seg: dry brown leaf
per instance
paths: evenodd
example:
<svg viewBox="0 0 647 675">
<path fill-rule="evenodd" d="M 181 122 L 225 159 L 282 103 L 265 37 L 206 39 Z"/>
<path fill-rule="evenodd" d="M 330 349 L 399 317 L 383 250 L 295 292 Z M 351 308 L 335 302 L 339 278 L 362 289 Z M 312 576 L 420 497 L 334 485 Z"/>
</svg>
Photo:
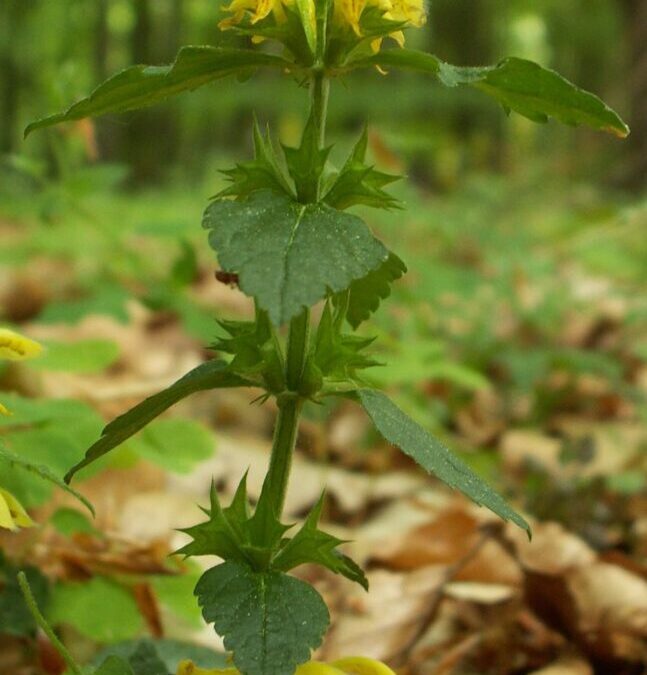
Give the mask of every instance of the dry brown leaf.
<svg viewBox="0 0 647 675">
<path fill-rule="evenodd" d="M 436 514 L 426 512 L 432 517 L 427 521 L 409 528 L 404 527 L 402 523 L 385 533 L 385 541 L 375 546 L 375 550 L 371 557 L 377 562 L 390 568 L 400 570 L 412 570 L 434 564 L 452 564 L 462 560 L 472 549 L 481 536 L 482 518 L 483 514 L 462 500 L 455 499 L 448 502 L 443 509 Z M 478 551 L 458 572 L 456 579 L 519 586 L 522 581 L 522 575 L 518 565 L 510 554 L 503 549 L 497 541 L 487 540 Z M 362 537 L 367 529 L 362 529 Z"/>
<path fill-rule="evenodd" d="M 172 550 L 188 542 L 188 537 L 176 530 L 188 527 L 204 520 L 205 516 L 198 506 L 199 499 L 190 495 L 163 490 L 135 494 L 126 499 L 119 514 L 115 529 L 120 535 L 136 541 L 145 542 L 158 539 L 169 539 Z"/>
<path fill-rule="evenodd" d="M 601 562 L 597 562 L 571 571 L 568 575 L 568 588 L 574 599 L 579 615 L 579 630 L 588 642 L 593 644 L 606 634 L 606 642 L 611 645 L 614 651 L 613 657 L 635 660 L 643 659 L 647 667 L 647 582 L 639 577 L 618 566 Z"/>
<path fill-rule="evenodd" d="M 345 600 L 346 611 L 337 610 L 334 621 L 318 657 L 325 660 L 333 660 L 352 653 L 356 653 L 381 660 L 388 660 L 395 656 L 417 631 L 419 622 L 427 609 L 428 604 L 444 581 L 445 570 L 444 565 L 426 568 L 407 574 L 378 570 L 368 574 L 371 590 L 369 595 L 354 587 L 350 588 Z"/>
<path fill-rule="evenodd" d="M 504 464 L 509 471 L 518 473 L 524 469 L 529 463 L 533 463 L 543 468 L 554 476 L 563 474 L 564 468 L 560 460 L 561 442 L 538 431 L 526 429 L 511 429 L 503 434 L 499 445 Z"/>
<path fill-rule="evenodd" d="M 149 632 L 151 636 L 157 639 L 161 638 L 164 634 L 159 606 L 153 590 L 149 583 L 138 583 L 131 588 L 140 613 L 144 619 Z"/>
<path fill-rule="evenodd" d="M 534 671 L 529 675 L 593 675 L 593 670 L 590 664 L 586 661 L 580 658 L 574 657 L 566 657 L 557 661 L 546 667 Z"/>
<path fill-rule="evenodd" d="M 507 527 L 506 536 L 514 542 L 519 560 L 523 569 L 551 576 L 563 575 L 570 570 L 593 564 L 596 559 L 595 553 L 585 542 L 575 535 L 567 532 L 559 523 L 537 523 L 533 525 L 533 538 L 530 543 L 524 533 L 513 527 Z"/>
<path fill-rule="evenodd" d="M 71 539 L 63 539 L 55 534 L 49 538 L 45 538 L 35 549 L 31 561 L 51 577 L 69 580 L 87 579 L 98 574 L 110 576 L 115 574 L 138 575 L 155 574 L 162 575 L 175 573 L 168 565 L 169 546 L 166 540 L 143 543 L 108 536 L 103 538 L 91 535 L 76 533 Z"/>
<path fill-rule="evenodd" d="M 508 585 L 500 584 L 460 581 L 456 581 L 446 585 L 444 589 L 444 594 L 456 600 L 466 601 L 481 605 L 499 605 L 507 602 L 513 599 L 518 593 L 516 589 Z"/>
<path fill-rule="evenodd" d="M 493 388 L 484 388 L 476 391 L 470 403 L 459 410 L 455 416 L 455 422 L 460 433 L 474 446 L 478 447 L 493 443 L 500 434 L 505 430 L 506 422 L 502 401 Z"/>
</svg>

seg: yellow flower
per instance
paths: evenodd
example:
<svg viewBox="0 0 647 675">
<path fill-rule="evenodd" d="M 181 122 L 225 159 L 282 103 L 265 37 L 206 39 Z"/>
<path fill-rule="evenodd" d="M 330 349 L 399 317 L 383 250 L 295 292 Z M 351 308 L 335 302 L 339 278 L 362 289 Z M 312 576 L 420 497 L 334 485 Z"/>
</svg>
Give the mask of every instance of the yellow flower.
<svg viewBox="0 0 647 675">
<path fill-rule="evenodd" d="M 233 0 L 229 6 L 223 8 L 224 11 L 231 12 L 232 16 L 222 20 L 219 24 L 220 30 L 226 30 L 241 22 L 247 12 L 251 12 L 251 23 L 255 24 L 271 15 L 272 13 L 277 23 L 283 23 L 286 19 L 284 5 L 290 6 L 294 0 Z"/>
<path fill-rule="evenodd" d="M 310 661 L 297 667 L 295 675 L 396 675 L 389 667 L 378 661 L 363 657 L 348 657 L 328 664 L 316 661 Z M 214 669 L 204 669 L 197 666 L 190 661 L 183 661 L 178 666 L 177 675 L 241 675 L 236 668 Z"/>
<path fill-rule="evenodd" d="M 0 327 L 0 359 L 17 360 L 22 360 L 38 356 L 42 350 L 42 345 L 11 330 Z"/>
<path fill-rule="evenodd" d="M 340 26 L 349 25 L 358 37 L 362 37 L 360 22 L 361 17 L 365 9 L 369 7 L 377 7 L 384 11 L 388 11 L 391 7 L 391 0 L 335 0 L 334 5 L 333 22 Z"/>
<path fill-rule="evenodd" d="M 391 0 L 391 7 L 386 17 L 390 19 L 398 22 L 402 21 L 406 22 L 411 26 L 419 28 L 425 25 L 426 21 L 426 13 L 424 0 Z"/>
<path fill-rule="evenodd" d="M 426 21 L 425 0 L 334 0 L 334 8 L 333 21 L 339 26 L 348 25 L 358 37 L 362 37 L 360 22 L 364 10 L 370 7 L 376 7 L 383 12 L 382 16 L 386 19 L 399 22 L 405 22 L 412 27 L 422 27 Z M 389 35 L 402 47 L 404 44 L 404 34 L 400 30 Z M 378 38 L 371 42 L 373 51 L 378 51 L 381 45 L 382 39 Z"/>
<path fill-rule="evenodd" d="M 0 328 L 0 360 L 3 359 L 17 361 L 37 357 L 42 351 L 42 346 L 35 341 L 25 337 L 9 329 Z M 11 415 L 10 411 L 0 403 L 0 415 Z"/>
<path fill-rule="evenodd" d="M 35 524 L 18 500 L 7 490 L 0 488 L 0 527 L 14 531 L 18 530 L 21 527 L 25 528 L 34 526 Z"/>
</svg>

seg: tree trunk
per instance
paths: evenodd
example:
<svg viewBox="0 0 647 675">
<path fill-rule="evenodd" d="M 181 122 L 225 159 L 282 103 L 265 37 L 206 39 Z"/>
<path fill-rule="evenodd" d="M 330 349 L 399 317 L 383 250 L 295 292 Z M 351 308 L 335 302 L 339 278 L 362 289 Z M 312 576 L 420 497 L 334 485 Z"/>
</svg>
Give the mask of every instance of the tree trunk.
<svg viewBox="0 0 647 675">
<path fill-rule="evenodd" d="M 28 3 L 24 3 L 19 0 L 4 0 L 0 5 L 0 154 L 14 151 L 16 142 L 19 135 L 17 131 L 18 118 L 19 96 L 21 85 L 21 71 L 19 65 L 19 53 L 17 37 L 24 17 L 29 9 Z"/>
<path fill-rule="evenodd" d="M 96 79 L 99 83 L 107 78 L 107 66 L 109 42 L 109 31 L 107 18 L 108 0 L 96 0 L 96 7 L 94 53 L 94 60 Z"/>
<path fill-rule="evenodd" d="M 623 182 L 625 186 L 632 189 L 641 190 L 647 187 L 647 0 L 624 0 L 624 5 L 626 20 L 629 49 L 629 98 L 630 106 L 629 121 L 631 128 L 631 134 L 627 141 L 627 166 Z"/>
<path fill-rule="evenodd" d="M 156 151 L 159 147 L 159 141 L 154 139 L 154 113 L 149 110 L 135 112 L 129 121 L 124 138 L 125 144 L 124 151 L 132 170 L 132 180 L 136 183 L 144 183 L 157 176 L 159 168 L 159 158 Z M 135 15 L 135 21 L 131 37 L 131 64 L 147 64 L 151 62 L 152 29 L 151 9 L 149 0 L 133 0 Z"/>
</svg>

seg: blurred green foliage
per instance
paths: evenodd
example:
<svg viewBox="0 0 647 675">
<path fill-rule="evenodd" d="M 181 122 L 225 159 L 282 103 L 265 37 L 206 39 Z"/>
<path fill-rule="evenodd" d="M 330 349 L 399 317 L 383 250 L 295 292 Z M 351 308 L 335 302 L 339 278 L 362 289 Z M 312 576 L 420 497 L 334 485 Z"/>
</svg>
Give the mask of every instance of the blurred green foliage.
<svg viewBox="0 0 647 675">
<path fill-rule="evenodd" d="M 88 181 L 88 176 L 71 171 L 73 162 L 84 155 L 127 167 L 132 181 L 147 182 L 182 175 L 199 176 L 224 154 L 238 155 L 249 145 L 245 130 L 254 109 L 278 123 L 285 142 L 297 140 L 305 98 L 293 84 L 269 75 L 241 87 L 238 82 L 222 82 L 153 110 L 49 132 L 22 146 L 20 138 L 25 121 L 62 108 L 89 91 L 107 75 L 134 63 L 168 63 L 180 44 L 220 44 L 238 39 L 217 30 L 220 3 L 210 0 L 102 0 L 89 4 L 81 0 L 5 0 L 0 7 L 0 82 L 5 94 L 0 96 L 0 154 L 5 154 L 4 162 L 28 182 L 55 176 L 64 180 Z M 597 156 L 601 170 L 605 154 L 617 152 L 619 147 L 595 138 L 593 134 L 559 131 L 556 126 L 538 130 L 520 120 L 503 121 L 496 106 L 474 91 L 447 91 L 406 75 L 390 75 L 389 96 L 383 96 L 383 76 L 376 73 L 336 85 L 330 117 L 333 134 L 354 131 L 363 118 L 370 100 L 371 123 L 383 133 L 390 147 L 411 160 L 412 175 L 435 181 L 440 186 L 452 185 L 465 168 L 511 168 L 507 140 L 540 154 L 547 138 L 578 151 L 570 158 L 581 165 Z M 431 4 L 428 26 L 407 36 L 408 46 L 428 48 L 452 63 L 481 66 L 512 54 L 536 59 L 602 96 L 621 111 L 630 95 L 627 79 L 621 77 L 628 60 L 621 0 L 577 0 L 573 2 L 514 0 L 437 0 Z M 118 180 L 124 175 L 112 173 L 109 179 Z"/>
</svg>

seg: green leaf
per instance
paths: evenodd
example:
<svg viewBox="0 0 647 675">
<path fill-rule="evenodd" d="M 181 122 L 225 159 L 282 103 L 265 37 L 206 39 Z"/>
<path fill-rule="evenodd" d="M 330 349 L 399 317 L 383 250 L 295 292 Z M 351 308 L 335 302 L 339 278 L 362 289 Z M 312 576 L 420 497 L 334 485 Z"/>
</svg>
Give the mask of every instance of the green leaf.
<svg viewBox="0 0 647 675">
<path fill-rule="evenodd" d="M 35 635 L 37 627 L 36 621 L 26 604 L 17 579 L 19 569 L 8 562 L 0 550 L 0 634 L 19 636 Z M 49 582 L 37 568 L 27 567 L 23 569 L 37 604 L 41 607 L 45 607 L 49 600 L 50 591 Z"/>
<path fill-rule="evenodd" d="M 192 370 L 168 388 L 146 399 L 132 409 L 115 419 L 104 428 L 101 438 L 88 449 L 83 460 L 74 466 L 65 476 L 65 481 L 69 483 L 74 474 L 121 444 L 170 407 L 182 399 L 196 392 L 210 389 L 243 386 L 250 386 L 250 382 L 230 372 L 226 363 L 219 361 L 209 361 Z"/>
<path fill-rule="evenodd" d="M 180 251 L 178 256 L 173 263 L 170 275 L 170 281 L 174 289 L 190 286 L 199 276 L 199 264 L 195 248 L 188 239 L 181 237 L 178 240 Z"/>
<path fill-rule="evenodd" d="M 200 580 L 195 590 L 206 622 L 214 624 L 215 631 L 223 637 L 226 649 L 232 651 L 235 666 L 246 675 L 293 675 L 297 666 L 310 658 L 311 650 L 319 646 L 329 623 L 329 614 L 324 602 L 315 589 L 305 582 L 276 571 L 256 573 L 245 564 L 226 562 L 207 571 Z"/>
<path fill-rule="evenodd" d="M 570 125 L 584 124 L 594 129 L 609 132 L 624 139 L 629 133 L 629 128 L 617 114 L 599 98 L 591 93 L 579 88 L 554 71 L 527 60 L 516 58 L 507 58 L 495 66 L 479 67 L 457 67 L 443 62 L 433 55 L 418 51 L 403 49 L 393 49 L 380 52 L 371 57 L 353 62 L 351 67 L 375 65 L 385 68 L 402 68 L 433 75 L 446 86 L 468 85 L 481 90 L 494 98 L 507 110 L 512 110 L 536 122 L 545 122 L 551 117 Z"/>
<path fill-rule="evenodd" d="M 41 429 L 51 429 L 61 433 L 66 431 L 70 440 L 77 440 L 77 447 L 82 447 L 101 429 L 101 417 L 91 406 L 78 400 L 68 399 L 29 398 L 6 392 L 3 396 L 3 402 L 11 410 L 12 416 L 0 416 L 0 428 L 4 434 L 10 435 L 28 427 L 37 427 Z"/>
<path fill-rule="evenodd" d="M 409 417 L 382 393 L 375 390 L 363 389 L 357 391 L 356 395 L 378 430 L 386 440 L 397 446 L 426 470 L 451 487 L 459 490 L 477 504 L 485 506 L 505 520 L 510 520 L 530 534 L 530 528 L 527 522 L 506 503 L 504 499 L 495 492 L 460 459 L 445 446 Z"/>
<path fill-rule="evenodd" d="M 381 188 L 400 179 L 400 176 L 391 175 L 378 171 L 365 163 L 368 138 L 366 126 L 359 139 L 343 167 L 326 193 L 323 200 L 331 206 L 342 210 L 354 205 L 361 204 L 373 207 L 386 209 L 399 208 L 400 202 Z"/>
<path fill-rule="evenodd" d="M 215 198 L 234 196 L 238 198 L 245 198 L 255 191 L 263 189 L 270 189 L 294 197 L 294 193 L 285 176 L 273 146 L 268 128 L 265 139 L 255 118 L 253 127 L 254 155 L 254 160 L 237 164 L 235 168 L 222 171 L 232 185 L 218 193 Z"/>
<path fill-rule="evenodd" d="M 78 533 L 93 535 L 97 535 L 98 531 L 93 526 L 89 520 L 78 510 L 64 507 L 58 509 L 50 518 L 48 524 L 52 526 L 61 534 L 68 537 Z"/>
<path fill-rule="evenodd" d="M 107 643 L 118 642 L 136 637 L 144 629 L 144 623 L 136 602 L 132 594 L 122 586 L 104 577 L 97 576 L 82 582 L 66 582 L 57 584 L 52 590 L 50 606 L 47 616 L 52 624 L 63 623 L 71 625 L 83 635 L 96 642 Z"/>
<path fill-rule="evenodd" d="M 99 314 L 113 317 L 122 324 L 128 323 L 129 318 L 126 306 L 131 296 L 123 287 L 103 282 L 100 289 L 89 289 L 86 296 L 75 300 L 57 301 L 47 304 L 42 313 L 38 315 L 38 323 L 58 323 L 75 324 L 91 314 Z"/>
<path fill-rule="evenodd" d="M 315 115 L 312 111 L 304 128 L 300 145 L 297 149 L 282 145 L 290 175 L 294 181 L 298 200 L 303 203 L 316 202 L 318 197 L 318 186 L 321 181 L 325 166 L 332 147 L 320 148 L 319 132 L 315 123 Z"/>
<path fill-rule="evenodd" d="M 101 372 L 114 363 L 119 357 L 119 348 L 116 343 L 106 340 L 83 340 L 74 342 L 46 342 L 46 348 L 41 357 L 28 365 L 32 368 L 38 370 L 61 371 L 73 373 L 92 373 Z"/>
<path fill-rule="evenodd" d="M 230 368 L 232 372 L 238 373 L 245 377 L 260 377 L 264 388 L 269 392 L 279 393 L 285 390 L 285 368 L 281 348 L 268 316 L 267 312 L 257 309 L 255 321 L 232 321 L 222 320 L 217 323 L 227 334 L 218 338 L 211 348 L 217 351 L 234 356 L 230 363 Z"/>
<path fill-rule="evenodd" d="M 38 399 L 24 398 L 14 394 L 7 394 L 2 398 L 14 415 L 0 418 L 0 428 L 6 448 L 16 457 L 39 468 L 44 466 L 56 477 L 62 474 L 82 456 L 85 449 L 100 432 L 103 422 L 99 414 L 89 406 L 78 401 L 62 399 Z M 3 478 L 3 485 L 12 491 L 25 506 L 39 506 L 51 497 L 53 482 L 44 480 L 36 473 L 23 470 L 17 463 L 12 467 L 8 459 L 0 458 L 0 472 Z"/>
<path fill-rule="evenodd" d="M 129 663 L 134 675 L 169 675 L 169 671 L 166 665 L 159 655 L 153 643 L 145 641 L 141 641 L 138 645 L 129 659 Z"/>
<path fill-rule="evenodd" d="M 389 296 L 391 291 L 391 284 L 406 273 L 407 268 L 403 261 L 395 254 L 390 252 L 388 258 L 377 268 L 364 277 L 353 282 L 350 286 L 346 319 L 354 329 L 370 317 L 378 308 L 381 302 Z"/>
<path fill-rule="evenodd" d="M 149 580 L 157 601 L 166 615 L 170 615 L 183 629 L 194 630 L 199 630 L 203 625 L 198 606 L 193 595 L 193 590 L 204 569 L 196 563 L 185 559 L 178 567 L 178 573 L 149 576 Z M 171 670 L 175 670 L 175 663 Z"/>
<path fill-rule="evenodd" d="M 196 464 L 211 457 L 214 451 L 214 439 L 210 431 L 202 425 L 190 419 L 163 419 L 154 421 L 142 430 L 129 442 L 129 446 L 138 456 L 151 462 L 173 473 L 184 474 L 188 473 L 194 468 Z"/>
<path fill-rule="evenodd" d="M 175 553 L 188 556 L 215 555 L 225 560 L 232 560 L 247 563 L 248 559 L 243 549 L 245 543 L 245 537 L 241 530 L 247 518 L 246 512 L 240 523 L 240 502 L 234 499 L 234 506 L 228 510 L 221 507 L 215 484 L 212 482 L 210 494 L 210 508 L 206 513 L 210 519 L 206 522 L 181 530 L 192 538 L 191 542 L 180 549 Z M 245 490 L 246 475 L 242 480 L 237 493 Z"/>
<path fill-rule="evenodd" d="M 198 667 L 207 669 L 224 668 L 228 665 L 224 654 L 201 646 L 186 642 L 167 638 L 154 640 L 144 638 L 140 640 L 126 641 L 105 647 L 92 660 L 93 664 L 102 663 L 107 657 L 115 656 L 127 662 L 142 644 L 149 644 L 153 646 L 160 658 L 165 664 L 168 671 L 174 673 L 181 661 L 188 659 L 194 662 Z"/>
<path fill-rule="evenodd" d="M 259 501 L 255 513 L 251 516 L 247 495 L 246 480 L 246 473 L 240 483 L 230 506 L 222 509 L 215 487 L 212 483 L 210 495 L 211 508 L 206 512 L 210 520 L 192 527 L 182 530 L 194 540 L 176 552 L 188 556 L 215 555 L 227 561 L 231 560 L 248 564 L 257 569 L 267 569 L 273 554 L 278 548 L 284 533 L 290 528 L 279 521 L 263 499 Z"/>
<path fill-rule="evenodd" d="M 304 524 L 294 537 L 287 542 L 272 562 L 272 569 L 286 572 L 302 564 L 311 563 L 322 565 L 336 574 L 341 574 L 352 581 L 360 584 L 364 589 L 368 591 L 368 581 L 363 571 L 352 559 L 336 550 L 344 541 L 324 532 L 317 527 L 320 518 L 323 505 L 324 495 L 322 495 L 318 502 L 309 514 Z"/>
<path fill-rule="evenodd" d="M 88 509 L 93 516 L 95 515 L 94 509 L 91 503 L 82 495 L 70 487 L 60 478 L 53 473 L 47 466 L 34 463 L 9 451 L 0 442 L 0 459 L 8 462 L 10 466 L 13 465 L 32 473 L 44 480 L 55 485 L 73 496 Z"/>
<path fill-rule="evenodd" d="M 108 656 L 94 672 L 94 675 L 136 675 L 129 664 L 118 657 L 114 656 Z"/>
<path fill-rule="evenodd" d="M 310 0 L 296 0 L 296 7 L 299 14 L 308 45 L 312 54 L 317 53 L 317 23 L 315 3 Z"/>
<path fill-rule="evenodd" d="M 33 122 L 25 129 L 25 138 L 34 130 L 63 122 L 112 113 L 117 113 L 146 107 L 182 92 L 195 89 L 219 78 L 264 66 L 283 69 L 290 68 L 290 62 L 280 57 L 252 50 L 203 46 L 188 46 L 181 49 L 172 65 L 164 66 L 149 66 L 141 65 L 130 67 L 113 76 L 100 85 L 86 98 L 73 105 L 66 111 Z"/>
<path fill-rule="evenodd" d="M 329 302 L 327 302 L 321 316 L 314 342 L 314 347 L 311 358 L 312 363 L 324 377 L 334 381 L 343 381 L 354 380 L 359 376 L 356 371 L 378 365 L 377 361 L 365 355 L 363 351 L 374 342 L 374 338 L 368 338 L 342 333 L 341 328 L 343 320 L 342 308 L 338 309 L 337 315 L 334 319 Z"/>
<path fill-rule="evenodd" d="M 212 203 L 206 210 L 203 225 L 210 230 L 209 241 L 218 254 L 219 261 L 225 272 L 238 272 L 240 289 L 256 299 L 261 309 L 266 310 L 275 325 L 283 324 L 324 297 L 329 291 L 338 292 L 346 289 L 352 281 L 362 278 L 386 260 L 388 253 L 384 246 L 373 236 L 366 225 L 356 216 L 339 212 L 324 204 L 302 205 L 271 191 L 258 191 L 242 202 L 223 200 Z"/>
</svg>

